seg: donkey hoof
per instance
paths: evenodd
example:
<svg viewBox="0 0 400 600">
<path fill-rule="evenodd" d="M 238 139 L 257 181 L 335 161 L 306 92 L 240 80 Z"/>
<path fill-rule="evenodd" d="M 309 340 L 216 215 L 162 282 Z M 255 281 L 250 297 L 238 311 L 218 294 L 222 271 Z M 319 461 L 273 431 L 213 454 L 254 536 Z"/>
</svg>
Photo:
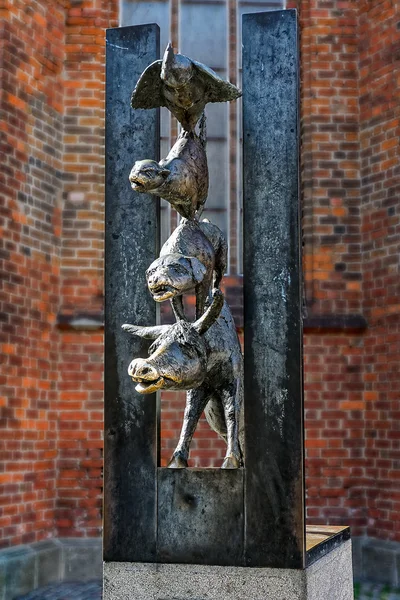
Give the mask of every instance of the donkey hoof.
<svg viewBox="0 0 400 600">
<path fill-rule="evenodd" d="M 223 469 L 238 469 L 240 466 L 240 462 L 235 456 L 231 455 L 226 457 L 225 458 L 221 467 Z"/>
<path fill-rule="evenodd" d="M 168 468 L 176 469 L 180 469 L 187 468 L 188 466 L 188 462 L 182 456 L 178 455 L 174 456 L 173 456 L 168 464 Z"/>
</svg>

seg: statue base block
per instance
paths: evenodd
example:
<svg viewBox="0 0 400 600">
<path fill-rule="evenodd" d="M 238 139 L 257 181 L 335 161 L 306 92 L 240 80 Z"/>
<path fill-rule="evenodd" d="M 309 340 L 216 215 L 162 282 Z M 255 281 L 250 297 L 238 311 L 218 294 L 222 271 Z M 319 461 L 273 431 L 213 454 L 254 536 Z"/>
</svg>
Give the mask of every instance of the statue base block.
<svg viewBox="0 0 400 600">
<path fill-rule="evenodd" d="M 316 561 L 304 570 L 197 565 L 183 564 L 108 562 L 104 563 L 103 589 L 103 600 L 329 600 L 353 600 L 353 588 L 351 542 L 347 540 Z"/>
</svg>

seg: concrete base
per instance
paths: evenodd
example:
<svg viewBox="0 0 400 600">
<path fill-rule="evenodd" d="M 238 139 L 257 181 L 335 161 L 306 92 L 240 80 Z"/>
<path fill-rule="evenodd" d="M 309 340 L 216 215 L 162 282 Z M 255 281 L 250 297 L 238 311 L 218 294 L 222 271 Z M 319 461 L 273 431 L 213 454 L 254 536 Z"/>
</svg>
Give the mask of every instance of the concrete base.
<svg viewBox="0 0 400 600">
<path fill-rule="evenodd" d="M 122 563 L 114 562 L 104 563 L 103 578 L 103 600 L 269 600 L 353 600 L 353 587 L 351 549 L 350 539 L 303 571 L 295 570 L 260 568 L 229 567 L 177 564 L 135 563 Z"/>
</svg>

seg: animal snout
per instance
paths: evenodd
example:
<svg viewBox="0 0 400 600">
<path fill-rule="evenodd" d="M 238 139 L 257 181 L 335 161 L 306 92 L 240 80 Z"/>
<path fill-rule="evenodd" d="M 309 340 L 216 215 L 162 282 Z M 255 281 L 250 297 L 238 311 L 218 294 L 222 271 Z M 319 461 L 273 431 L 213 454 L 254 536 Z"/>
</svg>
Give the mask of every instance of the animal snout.
<svg viewBox="0 0 400 600">
<path fill-rule="evenodd" d="M 143 359 L 136 359 L 130 363 L 128 370 L 129 375 L 136 380 L 148 380 L 152 381 L 158 379 L 159 375 L 157 369 L 153 366 Z"/>
<path fill-rule="evenodd" d="M 131 173 L 130 178 L 129 176 L 129 180 L 131 184 L 132 185 L 140 185 L 141 183 L 141 182 L 137 175 Z"/>
<path fill-rule="evenodd" d="M 158 284 L 158 278 L 157 274 L 153 273 L 154 274 L 148 274 L 147 277 L 147 281 L 149 286 L 152 287 Z"/>
</svg>

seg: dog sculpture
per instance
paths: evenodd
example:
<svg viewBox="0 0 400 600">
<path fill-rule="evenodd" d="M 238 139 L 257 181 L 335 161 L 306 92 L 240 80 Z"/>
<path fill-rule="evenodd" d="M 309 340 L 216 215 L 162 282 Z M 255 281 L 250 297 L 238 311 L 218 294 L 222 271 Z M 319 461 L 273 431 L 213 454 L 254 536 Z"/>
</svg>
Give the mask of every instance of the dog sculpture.
<svg viewBox="0 0 400 600">
<path fill-rule="evenodd" d="M 183 219 L 177 228 L 161 248 L 160 255 L 149 267 L 146 274 L 149 289 L 155 301 L 161 302 L 170 297 L 174 313 L 177 319 L 185 319 L 182 298 L 182 294 L 196 292 L 196 318 L 200 317 L 204 310 L 205 302 L 212 284 L 217 289 L 226 269 L 227 259 L 227 246 L 226 241 L 220 229 L 205 219 L 201 222 Z"/>
</svg>

